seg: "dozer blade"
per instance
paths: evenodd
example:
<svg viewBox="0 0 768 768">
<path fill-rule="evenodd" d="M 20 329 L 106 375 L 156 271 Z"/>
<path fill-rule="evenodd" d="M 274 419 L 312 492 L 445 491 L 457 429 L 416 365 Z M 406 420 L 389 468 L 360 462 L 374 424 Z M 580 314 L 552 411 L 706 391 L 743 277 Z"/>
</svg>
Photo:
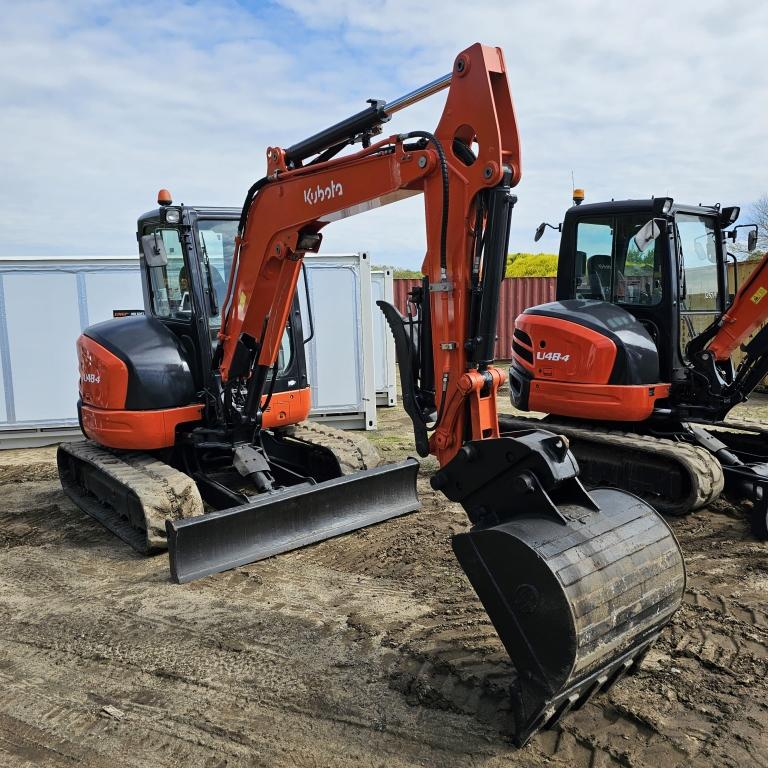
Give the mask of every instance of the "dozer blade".
<svg viewBox="0 0 768 768">
<path fill-rule="evenodd" d="M 418 510 L 421 506 L 416 493 L 416 481 L 419 465 L 417 460 L 410 458 L 401 462 L 382 466 L 312 485 L 297 486 L 265 495 L 248 504 L 185 520 L 168 520 L 166 524 L 172 580 L 182 583 L 260 560 L 365 527 L 398 516 Z"/>
<path fill-rule="evenodd" d="M 665 521 L 643 500 L 616 489 L 598 489 L 588 494 L 577 479 L 578 467 L 563 438 L 543 431 L 531 431 L 468 444 L 432 481 L 451 499 L 462 503 L 475 524 L 468 533 L 458 534 L 452 541 L 455 554 L 483 604 L 515 666 L 517 675 L 511 694 L 515 721 L 513 737 L 521 747 L 540 729 L 551 726 L 571 710 L 579 708 L 597 692 L 605 690 L 638 663 L 681 604 L 685 585 L 685 569 L 679 545 Z"/>
</svg>

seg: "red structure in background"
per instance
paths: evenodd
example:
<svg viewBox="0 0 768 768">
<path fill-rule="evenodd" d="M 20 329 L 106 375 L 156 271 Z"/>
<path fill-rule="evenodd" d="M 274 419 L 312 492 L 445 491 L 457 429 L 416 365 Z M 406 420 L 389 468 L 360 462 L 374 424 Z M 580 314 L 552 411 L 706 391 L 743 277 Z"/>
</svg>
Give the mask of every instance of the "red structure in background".
<svg viewBox="0 0 768 768">
<path fill-rule="evenodd" d="M 503 281 L 500 297 L 499 316 L 497 328 L 496 358 L 502 360 L 511 358 L 512 336 L 516 317 L 527 308 L 555 300 L 556 290 L 556 277 L 523 277 L 521 278 L 508 278 Z M 407 297 L 411 288 L 420 284 L 420 280 L 400 278 L 394 280 L 395 305 L 404 316 L 407 311 Z"/>
</svg>

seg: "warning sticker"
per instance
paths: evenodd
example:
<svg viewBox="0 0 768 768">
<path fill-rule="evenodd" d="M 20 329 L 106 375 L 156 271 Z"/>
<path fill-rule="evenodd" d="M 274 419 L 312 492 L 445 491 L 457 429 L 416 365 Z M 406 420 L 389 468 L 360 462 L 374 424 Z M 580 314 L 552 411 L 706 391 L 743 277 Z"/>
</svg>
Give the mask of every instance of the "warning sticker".
<svg viewBox="0 0 768 768">
<path fill-rule="evenodd" d="M 756 304 L 760 303 L 760 302 L 767 293 L 768 295 L 768 290 L 761 286 L 751 297 L 751 301 Z"/>
</svg>

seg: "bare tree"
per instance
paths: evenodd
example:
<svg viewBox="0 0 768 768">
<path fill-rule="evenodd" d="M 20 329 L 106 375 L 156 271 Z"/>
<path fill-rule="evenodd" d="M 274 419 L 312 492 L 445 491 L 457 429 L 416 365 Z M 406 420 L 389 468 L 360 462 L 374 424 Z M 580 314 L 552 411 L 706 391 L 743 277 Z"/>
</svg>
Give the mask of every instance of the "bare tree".
<svg viewBox="0 0 768 768">
<path fill-rule="evenodd" d="M 758 227 L 758 245 L 761 250 L 768 248 L 768 194 L 764 194 L 754 202 L 748 210 L 743 223 L 755 223 Z"/>
</svg>

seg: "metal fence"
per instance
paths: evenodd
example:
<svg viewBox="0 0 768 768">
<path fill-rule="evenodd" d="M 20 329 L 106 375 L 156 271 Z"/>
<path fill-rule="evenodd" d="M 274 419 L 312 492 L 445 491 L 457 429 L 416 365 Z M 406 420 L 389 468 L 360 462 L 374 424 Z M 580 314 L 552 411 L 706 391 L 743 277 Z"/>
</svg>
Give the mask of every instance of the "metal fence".
<svg viewBox="0 0 768 768">
<path fill-rule="evenodd" d="M 497 331 L 496 358 L 501 359 L 509 359 L 511 355 L 512 338 L 515 320 L 519 314 L 529 307 L 555 300 L 556 288 L 556 277 L 523 277 L 521 278 L 507 278 L 502 283 Z M 420 284 L 420 280 L 399 278 L 394 281 L 395 304 L 401 313 L 406 314 L 407 297 L 411 288 Z"/>
</svg>

